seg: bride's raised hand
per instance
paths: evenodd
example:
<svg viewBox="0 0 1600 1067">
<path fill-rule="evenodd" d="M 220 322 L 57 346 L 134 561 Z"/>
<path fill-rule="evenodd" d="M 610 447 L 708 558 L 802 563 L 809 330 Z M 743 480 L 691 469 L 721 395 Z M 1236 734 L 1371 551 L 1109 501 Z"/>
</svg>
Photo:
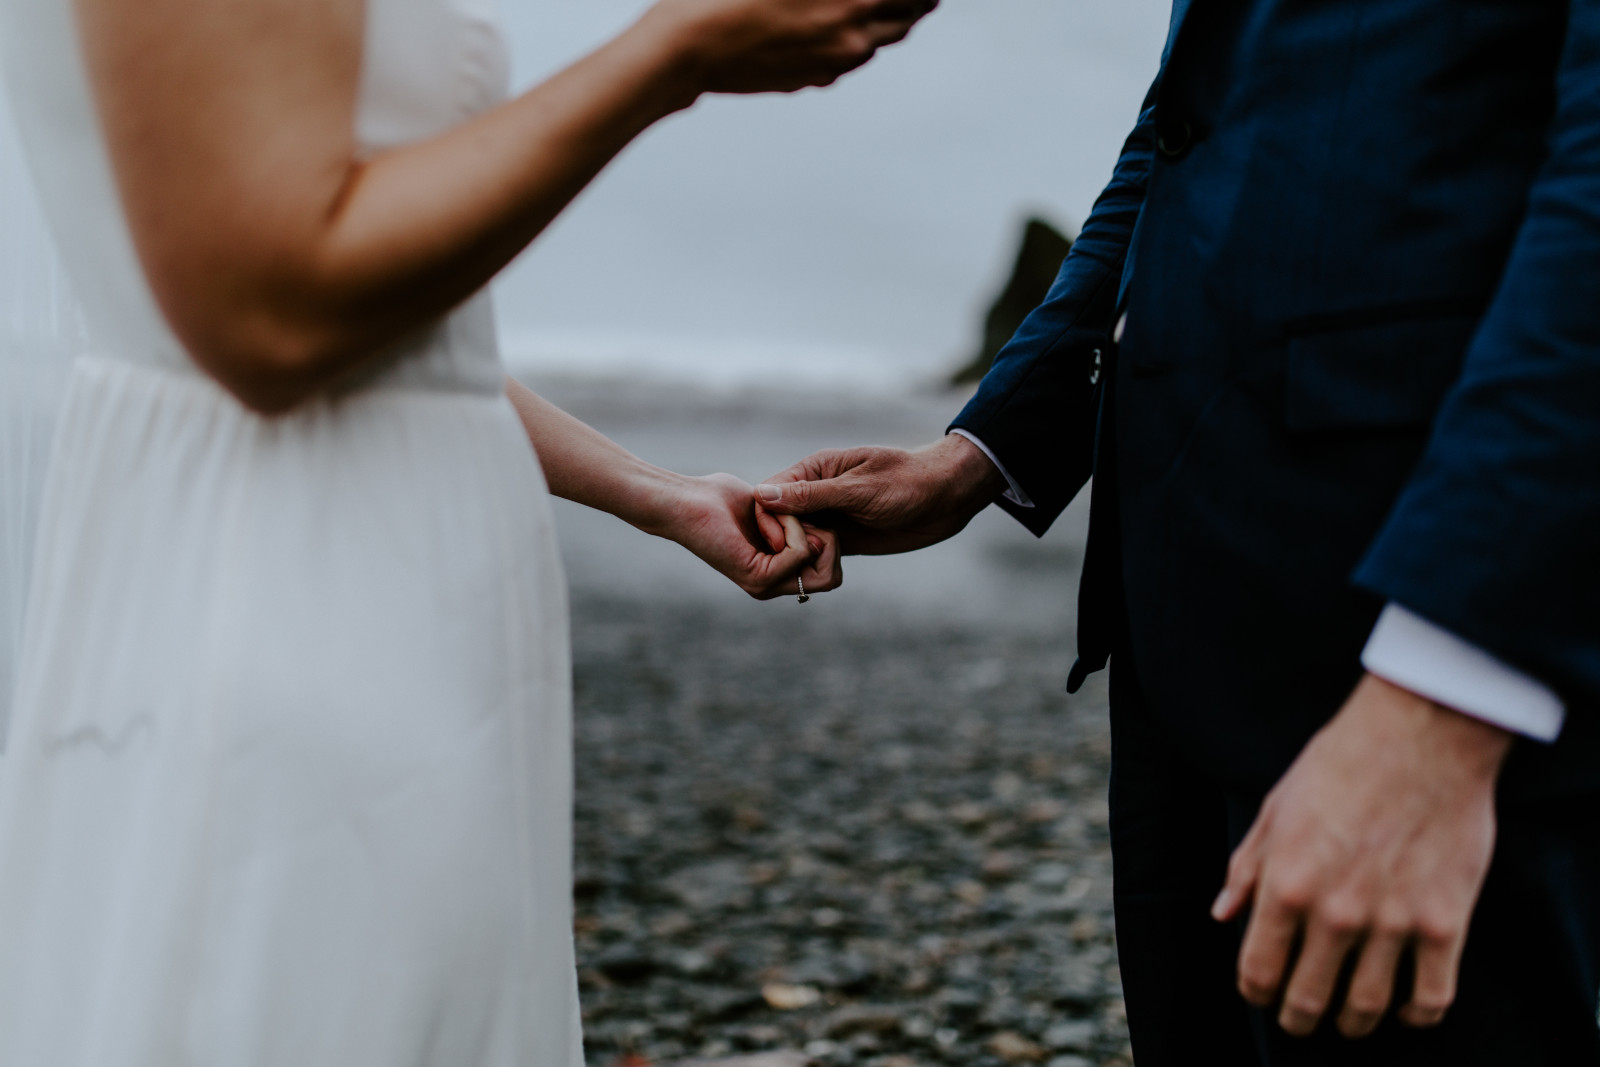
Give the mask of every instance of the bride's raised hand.
<svg viewBox="0 0 1600 1067">
<path fill-rule="evenodd" d="M 792 516 L 773 516 L 753 505 L 751 486 L 730 474 L 685 479 L 678 502 L 671 508 L 672 524 L 656 532 L 684 546 L 756 599 L 765 600 L 798 594 L 802 580 L 807 594 L 837 589 L 842 580 L 837 541 L 831 531 L 806 527 Z"/>
<path fill-rule="evenodd" d="M 937 7 L 938 0 L 661 0 L 641 21 L 641 28 L 654 27 L 678 41 L 683 54 L 695 68 L 699 91 L 718 93 L 782 92 L 832 84 L 838 77 L 867 63 L 881 47 L 903 40 L 918 21 Z"/>
</svg>

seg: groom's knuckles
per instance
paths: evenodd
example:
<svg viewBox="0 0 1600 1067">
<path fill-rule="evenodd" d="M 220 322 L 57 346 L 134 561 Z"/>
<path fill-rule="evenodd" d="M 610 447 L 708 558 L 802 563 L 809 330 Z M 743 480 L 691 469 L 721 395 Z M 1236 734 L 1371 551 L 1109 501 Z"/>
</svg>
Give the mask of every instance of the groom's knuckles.
<svg viewBox="0 0 1600 1067">
<path fill-rule="evenodd" d="M 1361 897 L 1348 889 L 1337 889 L 1320 895 L 1312 909 L 1311 922 L 1316 928 L 1327 932 L 1330 936 L 1352 942 L 1370 928 L 1369 911 Z"/>
<path fill-rule="evenodd" d="M 1325 912 L 1330 902 L 1321 892 L 1324 873 L 1300 850 L 1291 851 L 1285 848 L 1288 842 L 1278 843 L 1265 863 L 1265 868 L 1260 877 L 1260 893 L 1272 901 L 1276 907 L 1298 914 L 1304 914 L 1316 908 Z"/>
</svg>

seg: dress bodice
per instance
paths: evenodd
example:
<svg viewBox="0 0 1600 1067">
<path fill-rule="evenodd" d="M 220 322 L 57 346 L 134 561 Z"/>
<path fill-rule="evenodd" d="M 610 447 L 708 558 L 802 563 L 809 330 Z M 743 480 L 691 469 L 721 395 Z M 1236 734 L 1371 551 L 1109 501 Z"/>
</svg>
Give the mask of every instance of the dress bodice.
<svg viewBox="0 0 1600 1067">
<path fill-rule="evenodd" d="M 91 96 L 73 21 L 72 0 L 0 0 L 0 65 L 37 189 L 97 354 L 178 371 L 192 371 L 194 366 L 160 313 L 133 246 Z M 432 136 L 504 100 L 509 84 L 509 62 L 494 0 L 367 0 L 366 41 L 355 134 L 360 151 L 370 154 Z M 493 393 L 502 387 L 491 302 L 486 291 L 441 320 L 402 340 L 369 378 L 369 384 Z"/>
<path fill-rule="evenodd" d="M 506 99 L 509 80 L 509 60 L 494 0 L 368 0 L 366 51 L 357 118 L 357 138 L 364 150 L 377 151 L 434 136 Z"/>
</svg>

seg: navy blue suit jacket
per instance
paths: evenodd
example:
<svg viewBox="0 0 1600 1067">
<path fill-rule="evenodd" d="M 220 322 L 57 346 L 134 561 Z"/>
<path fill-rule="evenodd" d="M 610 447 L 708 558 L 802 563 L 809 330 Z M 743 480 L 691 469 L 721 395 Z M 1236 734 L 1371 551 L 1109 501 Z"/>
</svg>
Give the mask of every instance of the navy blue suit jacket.
<svg viewBox="0 0 1600 1067">
<path fill-rule="evenodd" d="M 1568 702 L 1567 729 L 1553 747 L 1521 743 L 1504 780 L 1508 796 L 1600 788 L 1600 0 L 1177 0 L 1159 76 L 1107 187 L 1046 301 L 1026 322 L 955 423 L 985 441 L 1037 505 L 1012 512 L 1040 534 L 1096 472 L 1090 548 L 1080 598 L 1080 670 L 1098 668 L 1125 631 L 1150 702 L 1190 752 L 1224 778 L 1259 789 L 1274 780 L 1360 677 L 1359 655 L 1382 603 L 1392 599 L 1549 684 Z M 1120 349 L 1110 345 L 1111 326 L 1124 308 L 1130 318 Z"/>
</svg>

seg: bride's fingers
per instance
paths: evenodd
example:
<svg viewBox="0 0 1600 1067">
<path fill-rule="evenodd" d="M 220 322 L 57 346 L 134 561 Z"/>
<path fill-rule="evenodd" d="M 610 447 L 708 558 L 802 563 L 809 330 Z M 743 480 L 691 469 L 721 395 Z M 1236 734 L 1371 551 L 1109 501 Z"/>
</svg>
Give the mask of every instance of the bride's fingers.
<svg viewBox="0 0 1600 1067">
<path fill-rule="evenodd" d="M 886 0 L 868 10 L 863 23 L 873 47 L 877 48 L 896 43 L 904 39 L 921 19 L 937 7 L 937 3 L 924 2 L 920 0 Z"/>
<path fill-rule="evenodd" d="M 757 528 L 770 551 L 775 553 L 783 551 L 788 543 L 787 532 L 779 517 L 768 511 L 758 503 L 754 509 Z"/>
<path fill-rule="evenodd" d="M 898 43 L 907 37 L 916 24 L 914 20 L 893 20 L 891 21 L 877 21 L 869 23 L 865 26 L 865 31 L 873 49 L 881 48 Z"/>
<path fill-rule="evenodd" d="M 808 592 L 827 592 L 838 588 L 843 583 L 842 556 L 839 550 L 837 534 L 833 531 L 806 525 L 806 533 L 812 544 L 814 555 L 804 572 L 804 578 Z"/>
<path fill-rule="evenodd" d="M 833 591 L 842 585 L 842 569 L 839 565 L 837 556 L 827 560 L 820 559 L 806 567 L 802 574 L 807 594 L 820 594 Z"/>
<path fill-rule="evenodd" d="M 915 22 L 933 11 L 939 4 L 934 0 L 879 0 L 865 9 L 863 15 L 864 21 L 873 22 L 896 21 Z"/>
<path fill-rule="evenodd" d="M 798 595 L 807 567 L 812 561 L 814 553 L 812 544 L 800 522 L 790 516 L 780 516 L 785 540 L 781 549 L 772 555 L 759 554 L 750 564 L 750 583 L 740 582 L 754 598 L 765 600 Z"/>
<path fill-rule="evenodd" d="M 790 515 L 779 516 L 779 520 L 782 524 L 786 545 L 789 550 L 804 554 L 806 558 L 810 559 L 812 552 L 811 546 L 799 519 Z"/>
</svg>

